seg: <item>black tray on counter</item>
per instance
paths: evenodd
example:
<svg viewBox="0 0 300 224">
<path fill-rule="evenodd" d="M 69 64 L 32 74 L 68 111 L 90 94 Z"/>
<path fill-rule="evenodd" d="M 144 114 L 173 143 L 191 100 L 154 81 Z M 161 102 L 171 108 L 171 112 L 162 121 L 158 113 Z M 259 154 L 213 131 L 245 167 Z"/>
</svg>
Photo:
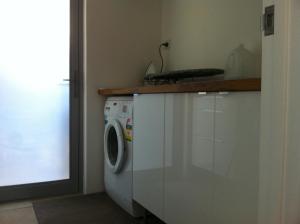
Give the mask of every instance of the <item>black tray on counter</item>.
<svg viewBox="0 0 300 224">
<path fill-rule="evenodd" d="M 147 75 L 144 80 L 147 81 L 161 81 L 176 82 L 180 80 L 198 78 L 202 78 L 215 76 L 224 74 L 224 70 L 222 69 L 212 69 L 208 68 L 210 69 L 197 69 L 181 70 L 173 71 Z"/>
</svg>

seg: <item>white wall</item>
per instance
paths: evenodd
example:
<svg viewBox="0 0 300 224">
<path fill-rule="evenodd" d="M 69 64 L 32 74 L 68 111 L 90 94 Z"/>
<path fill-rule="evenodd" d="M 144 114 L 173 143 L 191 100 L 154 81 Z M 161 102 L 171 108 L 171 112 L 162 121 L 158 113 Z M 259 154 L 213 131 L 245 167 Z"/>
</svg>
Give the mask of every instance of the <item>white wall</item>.
<svg viewBox="0 0 300 224">
<path fill-rule="evenodd" d="M 286 165 L 285 186 L 284 223 L 287 224 L 296 224 L 300 223 L 300 152 L 300 92 L 299 88 L 300 80 L 300 41 L 300 4 L 299 0 L 290 0 L 290 24 L 289 28 L 290 34 L 289 45 L 290 55 L 288 81 L 288 98 L 287 115 L 288 119 L 287 132 L 287 144 Z"/>
<path fill-rule="evenodd" d="M 85 0 L 85 94 L 84 98 L 85 102 L 84 120 L 85 124 L 84 131 L 85 138 L 84 153 L 84 192 L 87 193 L 99 192 L 104 190 L 103 177 L 103 134 L 104 120 L 103 116 L 104 98 L 97 95 L 97 89 L 105 87 L 124 87 L 137 85 L 141 84 L 147 64 L 157 56 L 157 47 L 160 42 L 161 8 L 161 4 L 160 0 Z"/>
<path fill-rule="evenodd" d="M 246 48 L 253 52 L 257 57 L 257 74 L 261 74 L 260 68 L 261 56 L 261 14 L 262 0 L 169 0 L 163 0 L 162 15 L 162 41 L 171 40 L 171 47 L 169 51 L 168 65 L 167 69 L 171 70 L 178 69 L 209 67 L 225 68 L 227 58 L 232 50 L 236 48 L 241 44 L 244 44 Z"/>
</svg>

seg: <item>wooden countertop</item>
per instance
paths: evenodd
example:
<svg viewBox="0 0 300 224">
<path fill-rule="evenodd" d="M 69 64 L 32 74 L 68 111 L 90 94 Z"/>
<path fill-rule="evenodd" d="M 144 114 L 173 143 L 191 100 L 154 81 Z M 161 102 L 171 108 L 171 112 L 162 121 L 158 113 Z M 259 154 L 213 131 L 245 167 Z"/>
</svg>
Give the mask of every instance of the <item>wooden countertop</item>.
<svg viewBox="0 0 300 224">
<path fill-rule="evenodd" d="M 103 96 L 125 96 L 137 94 L 174 93 L 182 93 L 205 92 L 219 92 L 226 91 L 230 92 L 255 91 L 261 91 L 261 79 L 246 79 L 242 80 L 213 80 L 187 84 L 171 84 L 165 85 L 145 86 L 128 88 L 100 89 L 98 91 L 99 94 Z"/>
</svg>

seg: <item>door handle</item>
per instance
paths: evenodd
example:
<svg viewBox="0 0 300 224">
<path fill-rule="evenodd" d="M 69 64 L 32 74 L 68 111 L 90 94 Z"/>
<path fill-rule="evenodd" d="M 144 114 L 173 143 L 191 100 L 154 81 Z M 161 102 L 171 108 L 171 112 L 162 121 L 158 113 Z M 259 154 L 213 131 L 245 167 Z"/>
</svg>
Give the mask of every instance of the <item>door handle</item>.
<svg viewBox="0 0 300 224">
<path fill-rule="evenodd" d="M 74 72 L 73 78 L 72 82 L 73 80 L 74 95 L 75 98 L 79 98 L 80 96 L 80 88 L 79 77 L 79 73 L 76 69 Z"/>
<path fill-rule="evenodd" d="M 68 78 L 61 79 L 64 81 L 62 82 L 69 82 L 71 85 L 72 83 L 71 88 L 72 90 L 73 88 L 73 94 L 75 98 L 78 98 L 79 96 L 79 90 L 80 92 L 78 78 L 78 73 L 76 70 L 74 73 L 74 77 L 72 79 Z"/>
</svg>

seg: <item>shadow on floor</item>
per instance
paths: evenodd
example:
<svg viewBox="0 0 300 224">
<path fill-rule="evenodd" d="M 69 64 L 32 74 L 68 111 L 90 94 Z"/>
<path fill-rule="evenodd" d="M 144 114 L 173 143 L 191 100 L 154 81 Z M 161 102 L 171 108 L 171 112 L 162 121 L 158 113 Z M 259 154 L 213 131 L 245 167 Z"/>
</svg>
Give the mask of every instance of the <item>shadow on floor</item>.
<svg viewBox="0 0 300 224">
<path fill-rule="evenodd" d="M 35 211 L 39 224 L 133 224 L 138 222 L 111 200 L 106 194 L 102 193 L 103 194 L 98 194 L 83 196 L 77 196 L 73 197 L 43 200 L 33 202 L 34 211 Z M 152 217 L 147 223 L 156 224 L 161 224 L 162 222 Z"/>
</svg>

